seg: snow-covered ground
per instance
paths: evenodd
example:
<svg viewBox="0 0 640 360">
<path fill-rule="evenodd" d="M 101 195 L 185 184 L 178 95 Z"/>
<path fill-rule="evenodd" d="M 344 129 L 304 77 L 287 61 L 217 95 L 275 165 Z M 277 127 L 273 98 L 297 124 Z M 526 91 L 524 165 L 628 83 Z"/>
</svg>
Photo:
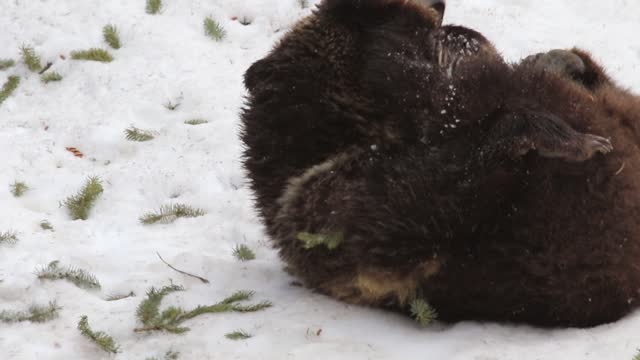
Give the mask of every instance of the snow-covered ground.
<svg viewBox="0 0 640 360">
<path fill-rule="evenodd" d="M 20 310 L 55 299 L 62 308 L 59 318 L 43 324 L 0 324 L 0 359 L 111 359 L 75 329 L 81 315 L 88 315 L 92 328 L 110 333 L 122 347 L 117 359 L 161 358 L 169 349 L 180 353 L 179 359 L 574 359 L 631 359 L 640 345 L 640 311 L 613 324 L 591 329 L 545 330 L 522 326 L 470 322 L 419 329 L 410 319 L 392 313 L 345 305 L 290 284 L 293 279 L 285 274 L 256 217 L 239 161 L 238 116 L 244 94 L 242 75 L 250 64 L 265 55 L 275 41 L 310 9 L 301 9 L 297 0 L 166 0 L 161 15 L 146 15 L 144 0 L 0 0 L 0 58 L 19 58 L 19 45 L 29 44 L 65 78 L 61 82 L 44 84 L 22 64 L 0 73 L 0 85 L 11 75 L 21 75 L 22 82 L 15 94 L 0 106 L 0 232 L 14 230 L 21 241 L 14 245 L 0 245 L 0 310 Z M 640 94 L 640 3 L 633 0 L 492 0 L 474 1 L 449 0 L 446 22 L 464 24 L 485 33 L 511 61 L 544 49 L 578 45 L 592 51 L 618 81 Z M 135 310 L 149 287 L 166 285 L 171 282 L 185 286 L 187 291 L 170 295 L 162 304 L 190 308 L 200 304 L 212 304 L 242 288 L 256 291 L 256 300 L 271 300 L 275 307 L 259 313 L 202 315 L 186 323 L 192 330 L 182 335 L 162 333 L 140 334 L 132 331 L 136 326 Z M 84 291 L 65 281 L 42 282 L 33 273 L 53 260 L 89 270 L 102 282 L 102 291 Z M 87 221 L 72 221 L 60 201 L 77 192 L 89 175 L 103 178 L 105 190 Z M 70 50 L 104 47 L 101 30 L 108 22 L 118 26 L 124 46 L 112 52 L 116 60 L 108 64 L 69 60 Z M 139 215 L 177 201 L 205 209 L 206 216 L 179 220 L 172 224 L 144 226 L 138 222 Z M 227 29 L 227 38 L 219 43 L 204 36 L 202 21 L 210 15 Z M 156 132 L 155 140 L 143 143 L 126 141 L 123 131 L 131 125 Z M 245 243 L 256 251 L 257 260 L 242 263 L 232 256 L 232 247 Z M 174 272 L 158 259 L 156 251 L 176 267 L 209 278 L 210 285 Z M 223 334 L 242 328 L 255 336 L 239 343 L 226 339 Z M 7 190 L 18 179 L 32 188 L 21 198 L 16 198 Z M 139 296 L 119 301 L 105 302 L 106 296 L 132 292 Z M 183 121 L 194 118 L 204 118 L 210 123 L 191 127 Z M 182 98 L 181 106 L 169 112 L 162 104 Z M 41 230 L 39 223 L 46 218 L 56 231 Z M 79 159 L 64 148 L 76 147 L 86 155 Z M 247 27 L 231 19 L 235 17 L 253 20 Z"/>
</svg>

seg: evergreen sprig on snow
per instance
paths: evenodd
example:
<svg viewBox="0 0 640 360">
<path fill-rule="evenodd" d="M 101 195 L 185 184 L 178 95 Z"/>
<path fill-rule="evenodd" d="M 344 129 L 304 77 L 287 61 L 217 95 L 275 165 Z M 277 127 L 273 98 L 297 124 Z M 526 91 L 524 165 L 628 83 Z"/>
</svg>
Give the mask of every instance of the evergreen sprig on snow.
<svg viewBox="0 0 640 360">
<path fill-rule="evenodd" d="M 255 258 L 255 253 L 246 245 L 242 244 L 240 245 L 236 245 L 233 250 L 233 254 L 238 260 L 243 261 L 247 261 L 254 260 Z"/>
<path fill-rule="evenodd" d="M 54 231 L 54 229 L 50 222 L 46 220 L 44 220 L 40 222 L 40 225 L 41 229 L 50 231 Z"/>
<path fill-rule="evenodd" d="M 226 35 L 226 30 L 216 21 L 211 17 L 206 17 L 204 21 L 204 26 L 205 34 L 209 37 L 216 41 L 220 41 L 224 39 Z"/>
<path fill-rule="evenodd" d="M 5 232 L 0 232 L 0 245 L 7 244 L 14 244 L 18 242 L 18 238 L 16 233 L 12 231 L 7 231 Z"/>
<path fill-rule="evenodd" d="M 14 197 L 19 197 L 23 196 L 25 192 L 29 190 L 29 187 L 23 182 L 16 181 L 11 185 L 10 186 L 10 190 Z"/>
<path fill-rule="evenodd" d="M 320 246 L 324 245 L 330 250 L 334 250 L 340 245 L 344 238 L 343 232 L 338 232 L 323 234 L 313 234 L 305 232 L 297 233 L 297 238 L 304 243 L 303 247 L 306 249 L 311 249 Z"/>
<path fill-rule="evenodd" d="M 146 13 L 154 15 L 158 13 L 159 13 L 162 7 L 162 1 L 160 0 L 147 0 L 146 3 Z"/>
<path fill-rule="evenodd" d="M 11 59 L 0 59 L 0 71 L 5 70 L 15 65 L 15 61 Z"/>
<path fill-rule="evenodd" d="M 126 138 L 127 140 L 131 141 L 144 142 L 152 140 L 155 138 L 152 131 L 148 130 L 143 130 L 135 127 L 131 127 L 125 130 Z"/>
<path fill-rule="evenodd" d="M 51 302 L 46 306 L 32 305 L 27 311 L 0 311 L 0 322 L 9 323 L 22 322 L 27 321 L 37 323 L 41 323 L 55 319 L 59 316 L 59 311 L 61 308 L 57 306 L 55 302 Z"/>
<path fill-rule="evenodd" d="M 237 330 L 235 331 L 224 335 L 228 339 L 237 341 L 238 340 L 243 340 L 248 339 L 252 337 L 252 335 L 243 330 Z"/>
<path fill-rule="evenodd" d="M 73 267 L 59 267 L 59 261 L 56 260 L 51 262 L 45 267 L 37 271 L 36 274 L 39 279 L 46 280 L 68 280 L 80 288 L 89 289 L 100 289 L 101 285 L 95 276 L 85 270 Z"/>
<path fill-rule="evenodd" d="M 239 312 L 243 313 L 260 311 L 273 306 L 270 302 L 265 301 L 251 305 L 244 305 L 237 303 L 250 300 L 254 293 L 245 291 L 240 291 L 216 304 L 208 306 L 199 306 L 194 309 L 189 311 L 176 307 L 170 307 L 160 313 L 160 304 L 163 298 L 171 293 L 185 290 L 180 286 L 173 285 L 164 287 L 159 290 L 152 287 L 147 294 L 147 298 L 139 306 L 136 313 L 138 320 L 142 323 L 142 327 L 133 330 L 137 332 L 164 331 L 175 333 L 183 333 L 189 331 L 190 329 L 181 325 L 186 321 L 203 314 L 227 312 Z"/>
<path fill-rule="evenodd" d="M 111 48 L 116 49 L 120 49 L 121 45 L 119 34 L 116 26 L 112 24 L 109 24 L 104 26 L 103 31 L 103 37 L 105 41 Z"/>
<path fill-rule="evenodd" d="M 49 73 L 43 74 L 41 77 L 41 81 L 45 83 L 61 81 L 63 78 L 59 73 L 55 72 L 51 72 Z"/>
<path fill-rule="evenodd" d="M 88 316 L 82 316 L 79 322 L 77 327 L 81 334 L 97 344 L 100 348 L 106 352 L 115 354 L 119 352 L 119 347 L 113 338 L 105 333 L 101 331 L 95 332 L 91 329 L 88 323 Z"/>
<path fill-rule="evenodd" d="M 425 300 L 421 299 L 415 299 L 410 306 L 410 311 L 415 320 L 422 326 L 426 326 L 428 325 L 437 319 L 437 313 L 435 309 L 428 304 Z"/>
<path fill-rule="evenodd" d="M 20 82 L 20 77 L 18 76 L 9 76 L 6 82 L 5 82 L 0 90 L 0 104 L 2 104 L 17 88 Z"/>
<path fill-rule="evenodd" d="M 205 215 L 205 211 L 201 209 L 192 207 L 184 204 L 172 204 L 170 205 L 161 206 L 159 212 L 150 212 L 140 217 L 140 222 L 147 225 L 158 223 L 168 224 L 173 222 L 179 218 L 191 218 Z"/>
<path fill-rule="evenodd" d="M 90 177 L 80 191 L 80 192 L 75 195 L 68 197 L 62 204 L 67 207 L 73 220 L 87 220 L 91 209 L 95 204 L 98 197 L 103 191 L 103 187 L 101 181 L 98 177 Z"/>
<path fill-rule="evenodd" d="M 199 125 L 208 123 L 208 121 L 203 119 L 189 119 L 191 120 L 186 120 L 184 123 L 188 125 Z"/>
<path fill-rule="evenodd" d="M 92 48 L 87 50 L 80 50 L 71 52 L 71 58 L 75 60 L 95 61 L 100 62 L 109 62 L 113 61 L 113 58 L 109 52 L 103 49 L 97 48 Z"/>
<path fill-rule="evenodd" d="M 38 72 L 42 70 L 41 59 L 35 52 L 34 48 L 26 45 L 24 45 L 20 48 L 23 61 L 26 65 L 29 70 L 33 72 Z"/>
</svg>

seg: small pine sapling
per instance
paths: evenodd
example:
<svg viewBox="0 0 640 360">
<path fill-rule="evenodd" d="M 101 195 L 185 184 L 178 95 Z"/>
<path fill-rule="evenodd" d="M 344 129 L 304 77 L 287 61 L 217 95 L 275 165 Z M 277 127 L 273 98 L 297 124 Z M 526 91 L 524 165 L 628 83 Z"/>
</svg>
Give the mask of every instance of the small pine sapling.
<svg viewBox="0 0 640 360">
<path fill-rule="evenodd" d="M 18 76 L 9 76 L 6 82 L 5 82 L 0 90 L 0 104 L 2 104 L 17 88 L 20 82 L 20 77 Z"/>
<path fill-rule="evenodd" d="M 188 125 L 199 125 L 208 123 L 208 121 L 203 119 L 189 119 L 191 120 L 186 120 L 184 123 Z"/>
<path fill-rule="evenodd" d="M 205 34 L 209 37 L 216 41 L 220 41 L 224 39 L 226 35 L 226 30 L 216 21 L 211 17 L 205 17 L 204 24 Z"/>
<path fill-rule="evenodd" d="M 329 250 L 333 250 L 337 248 L 343 240 L 344 236 L 342 232 L 337 232 L 325 234 L 312 234 L 310 233 L 302 232 L 297 234 L 297 238 L 304 243 L 304 249 L 311 249 L 322 245 L 326 246 Z"/>
<path fill-rule="evenodd" d="M 47 73 L 42 75 L 41 77 L 41 81 L 45 83 L 61 81 L 63 78 L 59 73 L 55 72 L 50 72 L 52 73 Z"/>
<path fill-rule="evenodd" d="M 16 233 L 12 231 L 7 231 L 5 232 L 0 232 L 0 245 L 7 244 L 9 244 L 8 245 L 17 243 L 19 239 L 18 238 Z"/>
<path fill-rule="evenodd" d="M 254 260 L 255 258 L 255 253 L 246 245 L 242 244 L 240 245 L 236 245 L 233 250 L 233 254 L 238 260 L 243 261 L 247 261 Z"/>
<path fill-rule="evenodd" d="M 162 1 L 160 0 L 147 0 L 146 3 L 146 13 L 154 15 L 159 13 L 162 7 Z"/>
<path fill-rule="evenodd" d="M 252 335 L 243 330 L 237 330 L 235 331 L 227 334 L 224 336 L 228 339 L 237 341 L 238 340 L 243 340 L 248 339 L 252 337 Z"/>
<path fill-rule="evenodd" d="M 41 58 L 36 54 L 34 48 L 26 45 L 24 45 L 20 48 L 21 52 L 23 61 L 26 65 L 29 70 L 33 72 L 38 72 L 42 70 Z"/>
<path fill-rule="evenodd" d="M 205 211 L 201 209 L 192 207 L 184 204 L 173 204 L 171 205 L 161 206 L 159 212 L 151 212 L 141 216 L 139 220 L 143 224 L 148 225 L 158 223 L 170 224 L 179 218 L 188 218 L 199 217 L 205 215 Z"/>
<path fill-rule="evenodd" d="M 11 59 L 0 59 L 0 71 L 2 71 L 14 66 L 15 65 L 15 61 Z"/>
<path fill-rule="evenodd" d="M 425 300 L 421 299 L 415 299 L 410 305 L 410 311 L 414 319 L 422 326 L 426 326 L 430 324 L 437 319 L 437 313 L 434 308 L 429 305 Z"/>
<path fill-rule="evenodd" d="M 41 229 L 49 231 L 54 231 L 54 228 L 49 221 L 45 220 L 43 220 L 40 224 Z"/>
<path fill-rule="evenodd" d="M 11 185 L 10 186 L 10 190 L 14 197 L 20 197 L 24 195 L 29 189 L 29 187 L 23 182 L 16 181 Z"/>
<path fill-rule="evenodd" d="M 51 302 L 46 306 L 32 305 L 27 311 L 0 311 L 0 322 L 9 323 L 23 322 L 27 321 L 35 323 L 43 323 L 54 319 L 59 316 L 59 311 L 61 308 L 57 306 L 55 302 Z"/>
<path fill-rule="evenodd" d="M 143 130 L 135 127 L 131 127 L 125 130 L 126 139 L 130 141 L 144 142 L 152 140 L 155 138 L 152 131 L 148 130 Z"/>
<path fill-rule="evenodd" d="M 36 275 L 39 279 L 46 280 L 68 280 L 78 287 L 85 289 L 100 289 L 101 287 L 100 283 L 94 275 L 82 269 L 71 267 L 59 267 L 59 261 L 56 260 L 51 262 L 45 267 L 37 271 Z"/>
<path fill-rule="evenodd" d="M 112 55 L 107 51 L 103 49 L 97 48 L 92 48 L 88 50 L 71 51 L 71 58 L 75 60 L 95 61 L 100 62 L 109 62 L 113 61 Z"/>
<path fill-rule="evenodd" d="M 103 37 L 105 41 L 111 48 L 116 49 L 116 50 L 121 48 L 121 44 L 119 34 L 116 26 L 112 24 L 109 24 L 104 26 L 103 31 Z"/>
<path fill-rule="evenodd" d="M 101 181 L 98 177 L 90 177 L 80 191 L 80 192 L 75 195 L 68 197 L 62 204 L 67 207 L 73 220 L 87 220 L 89 216 L 89 213 L 95 204 L 99 195 L 103 193 L 103 187 Z"/>
<path fill-rule="evenodd" d="M 86 315 L 81 317 L 77 327 L 81 334 L 92 341 L 96 344 L 103 350 L 106 352 L 114 354 L 118 353 L 119 347 L 113 338 L 105 333 L 101 331 L 95 332 L 90 328 L 88 321 L 88 317 Z"/>
<path fill-rule="evenodd" d="M 210 313 L 233 312 L 238 312 L 243 313 L 260 311 L 273 306 L 270 302 L 265 301 L 252 305 L 244 305 L 238 304 L 238 302 L 250 300 L 254 293 L 245 291 L 240 291 L 216 304 L 208 306 L 199 306 L 194 309 L 189 311 L 176 307 L 170 307 L 161 312 L 159 308 L 162 300 L 165 296 L 171 293 L 185 290 L 181 286 L 171 285 L 158 290 L 152 288 L 147 294 L 147 298 L 139 306 L 136 313 L 138 320 L 142 323 L 142 327 L 134 329 L 135 332 L 164 331 L 175 333 L 183 333 L 189 331 L 189 328 L 181 326 L 183 322 L 194 318 L 200 315 Z"/>
</svg>

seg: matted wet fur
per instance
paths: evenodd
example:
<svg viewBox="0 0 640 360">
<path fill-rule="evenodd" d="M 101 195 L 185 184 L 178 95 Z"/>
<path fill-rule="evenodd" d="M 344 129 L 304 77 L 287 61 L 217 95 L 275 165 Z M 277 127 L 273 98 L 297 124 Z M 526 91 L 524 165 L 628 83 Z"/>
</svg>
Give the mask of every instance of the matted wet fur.
<svg viewBox="0 0 640 360">
<path fill-rule="evenodd" d="M 483 36 L 463 27 L 441 26 L 442 8 L 423 6 L 421 1 L 387 0 L 325 0 L 311 16 L 301 21 L 265 58 L 255 63 L 244 75 L 250 98 L 242 116 L 246 166 L 259 213 L 284 262 L 307 286 L 346 302 L 405 310 L 411 301 L 421 297 L 433 304 L 443 321 L 476 320 L 514 321 L 549 326 L 590 326 L 616 320 L 637 306 L 640 283 L 640 151 L 640 100 L 613 83 L 585 51 L 578 50 L 544 53 L 515 65 L 506 64 Z M 299 238 L 302 233 L 339 236 L 341 241 L 334 250 L 322 245 L 310 248 Z"/>
</svg>

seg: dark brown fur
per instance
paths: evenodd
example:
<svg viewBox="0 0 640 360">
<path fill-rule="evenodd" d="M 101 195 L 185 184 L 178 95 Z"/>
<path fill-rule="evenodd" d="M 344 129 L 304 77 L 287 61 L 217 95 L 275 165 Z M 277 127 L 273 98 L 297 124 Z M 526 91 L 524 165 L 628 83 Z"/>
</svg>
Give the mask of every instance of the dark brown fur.
<svg viewBox="0 0 640 360">
<path fill-rule="evenodd" d="M 326 0 L 312 16 L 299 23 L 267 57 L 252 65 L 244 80 L 251 96 L 243 114 L 245 161 L 259 212 L 284 261 L 307 286 L 350 303 L 405 309 L 412 299 L 426 298 L 446 321 L 475 319 L 526 322 L 539 325 L 588 326 L 616 320 L 637 306 L 640 283 L 640 225 L 640 153 L 637 148 L 640 132 L 640 100 L 616 86 L 584 51 L 574 50 L 584 66 L 553 67 L 554 56 L 541 55 L 514 66 L 505 63 L 487 40 L 474 31 L 459 27 L 441 27 L 439 12 L 402 0 Z M 340 233 L 345 239 L 333 251 L 323 246 L 305 249 L 298 235 L 303 232 L 318 234 Z M 616 148 L 611 154 L 609 142 L 600 136 L 608 137 Z"/>
</svg>

